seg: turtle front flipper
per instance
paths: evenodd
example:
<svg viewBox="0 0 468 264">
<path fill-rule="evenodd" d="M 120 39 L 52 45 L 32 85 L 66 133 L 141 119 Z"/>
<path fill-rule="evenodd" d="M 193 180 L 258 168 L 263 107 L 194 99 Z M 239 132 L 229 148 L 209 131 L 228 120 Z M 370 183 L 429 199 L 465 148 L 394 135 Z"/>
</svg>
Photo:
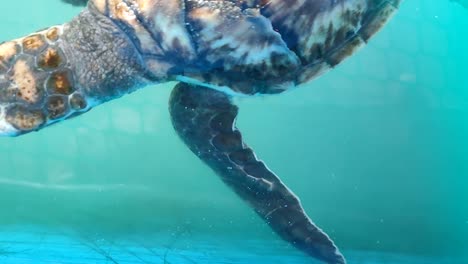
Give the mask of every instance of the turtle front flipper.
<svg viewBox="0 0 468 264">
<path fill-rule="evenodd" d="M 86 103 L 79 94 L 75 93 L 73 75 L 69 67 L 69 62 L 64 52 L 61 38 L 62 26 L 57 26 L 25 37 L 0 44 L 0 135 L 14 136 L 38 129 L 49 123 L 60 120 L 72 113 L 74 108 L 79 111 L 84 110 Z"/>
<path fill-rule="evenodd" d="M 143 60 L 134 44 L 125 32 L 117 26 L 111 19 L 99 12 L 92 3 L 71 21 L 62 25 L 53 27 L 13 40 L 0 44 L 0 136 L 17 136 L 41 129 L 49 125 L 80 114 L 102 103 L 122 96 L 144 86 L 155 79 L 147 73 Z"/>
<path fill-rule="evenodd" d="M 171 96 L 169 108 L 175 130 L 192 151 L 218 174 L 224 182 L 246 201 L 265 222 L 282 238 L 308 254 L 327 263 L 339 264 L 345 262 L 343 257 L 329 237 L 312 222 L 304 211 L 299 200 L 263 162 L 257 158 L 252 149 L 243 142 L 240 131 L 234 126 L 238 110 L 227 95 L 214 90 L 181 83 L 176 86 Z"/>
</svg>

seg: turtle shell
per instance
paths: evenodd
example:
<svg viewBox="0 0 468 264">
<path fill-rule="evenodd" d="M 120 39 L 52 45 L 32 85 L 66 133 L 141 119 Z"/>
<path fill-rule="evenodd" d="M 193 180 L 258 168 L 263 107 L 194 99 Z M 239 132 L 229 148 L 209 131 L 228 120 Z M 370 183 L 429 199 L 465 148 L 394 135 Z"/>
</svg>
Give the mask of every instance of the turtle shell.
<svg viewBox="0 0 468 264">
<path fill-rule="evenodd" d="M 199 71 L 185 72 L 181 80 L 198 84 L 202 83 L 208 86 L 243 94 L 272 93 L 279 93 L 293 86 L 310 81 L 331 69 L 364 45 L 388 20 L 398 7 L 400 0 L 250 0 L 244 1 L 226 0 L 222 1 L 214 0 L 197 1 L 187 0 L 184 5 L 187 20 L 198 54 Z"/>
<path fill-rule="evenodd" d="M 92 0 L 91 9 L 94 5 L 98 11 L 115 20 L 117 25 L 125 24 L 124 29 L 134 41 L 140 52 L 146 59 L 147 67 L 157 81 L 165 81 L 174 78 L 180 81 L 210 87 L 228 93 L 252 95 L 278 93 L 311 80 L 334 67 L 368 41 L 388 20 L 396 10 L 401 0 L 135 0 L 131 1 L 111 0 Z"/>
</svg>

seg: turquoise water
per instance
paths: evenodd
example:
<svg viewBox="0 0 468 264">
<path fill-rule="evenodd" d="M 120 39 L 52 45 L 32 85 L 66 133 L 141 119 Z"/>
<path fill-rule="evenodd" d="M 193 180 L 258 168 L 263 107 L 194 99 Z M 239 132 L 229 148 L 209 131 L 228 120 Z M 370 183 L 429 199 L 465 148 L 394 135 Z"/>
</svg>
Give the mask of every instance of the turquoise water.
<svg viewBox="0 0 468 264">
<path fill-rule="evenodd" d="M 294 91 L 276 96 L 239 99 L 240 115 L 238 122 L 246 140 L 262 158 L 301 199 L 306 210 L 316 223 L 330 234 L 352 263 L 468 263 L 468 33 L 468 10 L 449 1 L 406 0 L 394 18 L 367 46 L 327 75 Z M 277 238 L 263 222 L 181 143 L 172 128 L 166 107 L 172 83 L 148 88 L 99 107 L 80 117 L 19 138 L 0 138 L 0 263 L 312 263 L 309 259 Z M 3 14 L 0 18 L 0 40 L 13 39 L 42 28 L 67 21 L 81 10 L 56 0 L 2 2 Z"/>
</svg>

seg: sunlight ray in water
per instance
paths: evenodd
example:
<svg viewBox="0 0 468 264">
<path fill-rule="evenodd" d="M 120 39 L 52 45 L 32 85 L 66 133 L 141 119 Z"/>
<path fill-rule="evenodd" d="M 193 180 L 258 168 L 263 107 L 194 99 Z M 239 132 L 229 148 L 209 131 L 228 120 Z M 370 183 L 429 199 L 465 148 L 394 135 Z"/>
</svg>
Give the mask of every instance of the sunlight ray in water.
<svg viewBox="0 0 468 264">
<path fill-rule="evenodd" d="M 126 184 L 59 184 L 43 183 L 28 181 L 13 180 L 8 178 L 0 178 L 0 185 L 7 185 L 26 188 L 32 189 L 49 190 L 67 191 L 76 192 L 92 192 L 113 191 L 117 191 L 125 189 L 127 191 L 151 192 L 151 188 L 142 185 L 138 186 L 133 186 Z"/>
</svg>

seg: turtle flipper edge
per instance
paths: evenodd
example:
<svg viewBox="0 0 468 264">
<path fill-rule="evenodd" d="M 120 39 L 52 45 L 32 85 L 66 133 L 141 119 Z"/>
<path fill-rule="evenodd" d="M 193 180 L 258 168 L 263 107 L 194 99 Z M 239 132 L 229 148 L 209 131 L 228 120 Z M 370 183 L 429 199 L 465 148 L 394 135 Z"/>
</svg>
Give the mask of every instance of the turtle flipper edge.
<svg viewBox="0 0 468 264">
<path fill-rule="evenodd" d="M 74 6 L 86 6 L 86 5 L 88 2 L 88 0 L 61 0 L 62 2 L 73 5 Z"/>
<path fill-rule="evenodd" d="M 238 110 L 227 95 L 211 89 L 180 83 L 174 89 L 171 96 L 169 108 L 171 115 L 173 126 L 181 138 L 195 154 L 217 173 L 226 184 L 230 187 L 251 206 L 260 217 L 281 237 L 306 253 L 327 263 L 334 264 L 340 264 L 345 263 L 344 258 L 329 237 L 313 223 L 304 211 L 299 200 L 263 162 L 257 158 L 252 149 L 244 143 L 240 131 L 234 126 Z"/>
</svg>

